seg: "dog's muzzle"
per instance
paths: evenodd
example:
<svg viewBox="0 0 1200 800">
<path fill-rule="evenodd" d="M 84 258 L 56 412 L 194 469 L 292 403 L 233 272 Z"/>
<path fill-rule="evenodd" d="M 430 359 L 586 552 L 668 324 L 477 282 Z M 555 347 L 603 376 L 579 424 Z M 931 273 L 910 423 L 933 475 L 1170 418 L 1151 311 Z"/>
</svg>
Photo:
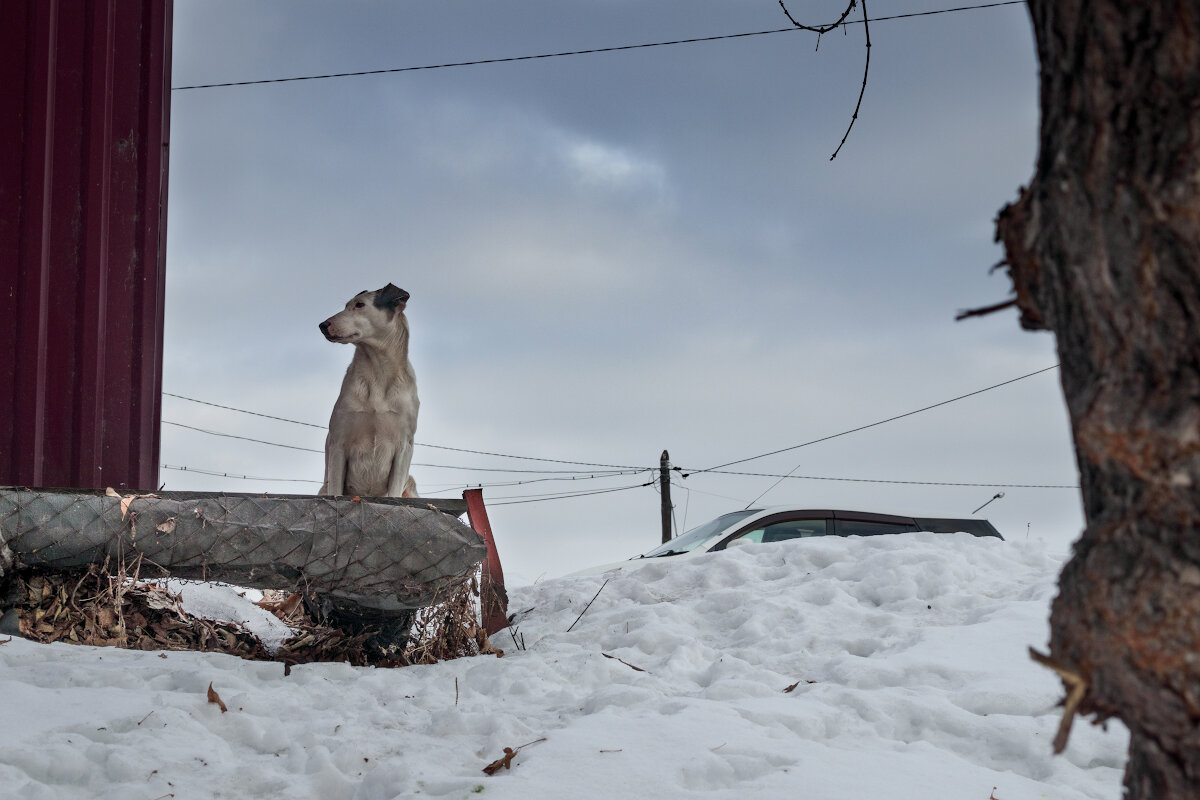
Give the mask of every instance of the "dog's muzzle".
<svg viewBox="0 0 1200 800">
<path fill-rule="evenodd" d="M 328 339 L 334 338 L 329 334 L 330 320 L 327 320 L 319 323 L 319 328 L 324 336 Z"/>
</svg>

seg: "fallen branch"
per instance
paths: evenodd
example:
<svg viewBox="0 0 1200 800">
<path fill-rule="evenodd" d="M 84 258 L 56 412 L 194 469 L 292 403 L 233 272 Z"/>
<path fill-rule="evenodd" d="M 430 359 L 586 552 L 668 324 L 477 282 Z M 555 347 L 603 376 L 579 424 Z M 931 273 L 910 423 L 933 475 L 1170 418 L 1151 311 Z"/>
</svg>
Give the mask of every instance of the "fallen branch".
<svg viewBox="0 0 1200 800">
<path fill-rule="evenodd" d="M 632 664 L 612 655 L 603 652 L 600 654 L 606 658 L 615 660 L 636 671 L 641 672 L 646 672 L 646 670 Z"/>
<path fill-rule="evenodd" d="M 604 581 L 593 597 L 584 608 L 579 615 L 566 632 L 570 632 L 587 611 L 603 589 L 612 578 L 609 578 Z"/>
</svg>

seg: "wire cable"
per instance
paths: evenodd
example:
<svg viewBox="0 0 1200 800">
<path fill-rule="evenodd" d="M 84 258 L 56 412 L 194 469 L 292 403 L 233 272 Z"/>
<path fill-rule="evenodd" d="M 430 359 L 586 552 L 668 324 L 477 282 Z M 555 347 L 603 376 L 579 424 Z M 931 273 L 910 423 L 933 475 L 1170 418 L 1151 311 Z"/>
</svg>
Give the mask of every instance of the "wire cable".
<svg viewBox="0 0 1200 800">
<path fill-rule="evenodd" d="M 246 441 L 278 447 L 306 452 L 321 454 L 323 455 L 325 451 L 315 449 L 279 443 L 243 436 L 204 429 L 198 427 L 175 422 L 167 420 L 161 420 L 162 424 L 182 428 L 209 435 Z"/>
<path fill-rule="evenodd" d="M 437 468 L 479 472 L 499 472 L 508 474 L 521 473 L 542 475 L 559 473 L 572 476 L 609 477 L 637 474 L 650 468 L 638 468 L 634 467 L 614 469 L 602 475 L 576 470 L 530 470 L 494 467 L 476 467 L 413 462 L 411 466 L 418 466 L 424 468 Z M 162 424 L 168 425 L 223 438 L 229 438 L 261 444 L 319 454 L 324 454 L 323 450 L 302 447 L 205 429 L 168 420 L 162 420 Z"/>
<path fill-rule="evenodd" d="M 172 87 L 171 91 L 179 91 L 318 80 L 421 71 L 537 60 L 564 57 L 616 52 L 745 38 L 784 33 L 794 33 L 804 28 L 788 27 L 776 29 L 626 45 L 595 48 L 522 56 L 482 59 L 415 66 L 269 79 L 263 79 L 178 86 Z M 1004 1 L 919 12 L 913 12 L 872 18 L 871 23 L 929 16 L 1005 6 L 1025 4 L 1025 0 L 1004 0 Z M 861 20 L 856 21 L 844 20 L 841 25 L 864 24 Z"/>
<path fill-rule="evenodd" d="M 162 395 L 203 405 L 273 420 L 324 430 L 327 430 L 327 426 L 280 417 L 211 402 L 163 391 Z"/>
<path fill-rule="evenodd" d="M 645 468 L 631 465 L 618 465 L 525 456 L 414 442 L 415 446 L 423 447 L 467 454 L 571 465 L 596 467 L 615 470 L 640 471 Z M 163 391 L 163 395 L 207 406 L 264 418 L 324 430 L 328 430 L 326 426 L 285 418 L 189 397 Z M 231 436 L 231 438 L 243 438 L 197 428 L 191 429 L 217 436 Z M 284 447 L 292 446 L 254 439 L 247 440 Z M 164 423 L 186 428 L 191 427 L 178 423 L 164 421 Z M 307 449 L 313 452 L 324 452 L 303 448 L 292 449 Z M 515 472 L 520 470 L 507 470 Z"/>
<path fill-rule="evenodd" d="M 803 475 L 762 473 L 719 470 L 712 470 L 711 474 L 787 479 L 842 482 L 931 486 L 1000 488 L 1053 489 L 1065 489 L 1078 490 L 1082 488 L 1077 484 L 1031 484 L 1009 483 L 929 481 L 876 479 Z"/>
<path fill-rule="evenodd" d="M 724 468 L 775 455 L 827 441 L 875 427 L 927 411 L 1032 377 L 1057 368 L 1059 363 L 1048 367 L 930 405 L 868 424 L 795 445 L 753 456 L 728 462 L 704 469 L 686 471 L 685 477 L 690 475 L 716 471 Z"/>
<path fill-rule="evenodd" d="M 242 475 L 219 471 L 192 467 L 166 464 L 160 464 L 160 468 L 182 472 L 187 472 L 211 476 L 242 480 L 320 484 L 322 481 L 307 479 L 299 479 L 277 478 Z"/>
<path fill-rule="evenodd" d="M 612 488 L 557 495 L 536 496 L 525 499 L 512 499 L 508 500 L 488 501 L 489 507 L 537 502 L 543 502 L 552 500 L 567 499 L 626 491 L 653 485 L 653 480 L 645 483 Z"/>
<path fill-rule="evenodd" d="M 938 407 L 997 388 L 1008 385 L 1017 381 L 1057 368 L 1060 365 L 1056 364 L 1050 367 L 1040 370 L 954 398 L 879 422 L 856 429 L 861 430 L 916 414 L 934 408 Z M 778 486 L 787 476 L 777 480 L 770 486 L 747 504 L 747 508 Z M 857 431 L 848 431 L 817 441 L 823 441 L 848 433 L 852 433 Z M 787 475 L 794 473 L 802 465 L 798 464 Z"/>
</svg>

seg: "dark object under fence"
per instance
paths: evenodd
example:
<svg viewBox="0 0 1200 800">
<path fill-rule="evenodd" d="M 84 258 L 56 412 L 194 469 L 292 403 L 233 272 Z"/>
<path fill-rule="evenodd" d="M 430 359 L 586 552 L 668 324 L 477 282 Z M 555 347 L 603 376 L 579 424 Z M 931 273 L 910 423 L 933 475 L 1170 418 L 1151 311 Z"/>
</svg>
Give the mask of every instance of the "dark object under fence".
<svg viewBox="0 0 1200 800">
<path fill-rule="evenodd" d="M 226 582 L 251 588 L 299 591 L 326 613 L 331 623 L 380 630 L 379 650 L 401 645 L 414 611 L 447 596 L 470 579 L 487 552 L 483 538 L 454 516 L 466 510 L 464 501 L 387 498 L 354 499 L 305 496 L 269 496 L 248 494 L 173 492 L 123 496 L 99 491 L 0 488 L 0 585 L 18 569 L 72 569 L 100 563 L 130 563 L 139 558 L 143 578 L 157 571 L 164 576 Z"/>
</svg>

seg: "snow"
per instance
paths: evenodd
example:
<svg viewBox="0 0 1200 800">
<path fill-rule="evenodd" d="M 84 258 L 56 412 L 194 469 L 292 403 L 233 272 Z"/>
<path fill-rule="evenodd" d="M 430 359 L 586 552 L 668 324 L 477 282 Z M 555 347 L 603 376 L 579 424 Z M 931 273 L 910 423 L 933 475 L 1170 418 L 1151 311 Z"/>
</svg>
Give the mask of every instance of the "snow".
<svg viewBox="0 0 1200 800">
<path fill-rule="evenodd" d="M 1063 689 L 1052 673 L 1030 661 L 1027 650 L 1047 641 L 1047 612 L 1062 559 L 1034 545 L 957 535 L 914 535 L 812 539 L 746 547 L 672 564 L 670 559 L 624 575 L 553 580 L 509 590 L 516 629 L 493 638 L 507 653 L 393 670 L 326 664 L 296 666 L 286 678 L 281 665 L 199 653 L 147 653 L 13 640 L 0 646 L 0 797 L 33 800 L 85 798 L 258 798 L 384 800 L 401 797 L 582 798 L 766 798 L 928 800 L 1118 799 L 1129 734 L 1117 723 L 1102 729 L 1078 720 L 1064 755 L 1051 755 Z M 184 603 L 224 605 L 229 612 L 247 600 L 222 587 L 218 603 L 197 587 Z M 518 749 L 510 768 L 489 777 L 481 771 L 508 748 Z M 210 682 L 230 710 L 225 713 L 205 698 Z"/>
</svg>

